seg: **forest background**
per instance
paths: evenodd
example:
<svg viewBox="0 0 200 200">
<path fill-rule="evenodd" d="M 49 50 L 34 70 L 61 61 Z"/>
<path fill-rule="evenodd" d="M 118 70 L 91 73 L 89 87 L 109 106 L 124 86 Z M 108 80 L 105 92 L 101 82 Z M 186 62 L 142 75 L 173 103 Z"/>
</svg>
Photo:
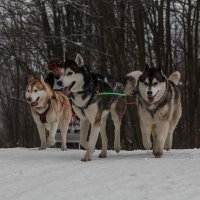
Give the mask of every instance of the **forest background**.
<svg viewBox="0 0 200 200">
<path fill-rule="evenodd" d="M 161 65 L 164 73 L 168 76 L 171 72 L 177 70 L 181 72 L 181 82 L 180 87 L 182 95 L 183 114 L 174 134 L 173 148 L 200 148 L 200 46 L 199 42 L 200 36 L 199 28 L 200 22 L 199 16 L 200 0 L 0 0 L 0 7 L 0 147 L 32 147 L 39 146 L 39 139 L 36 127 L 30 112 L 30 108 L 25 101 L 24 94 L 28 76 L 32 74 L 39 78 L 41 74 L 47 76 L 47 63 L 52 58 L 64 59 L 65 50 L 73 59 L 77 52 L 81 53 L 87 66 L 93 71 L 106 75 L 111 75 L 115 77 L 121 77 L 134 70 L 143 70 L 146 63 L 153 67 Z M 123 150 L 143 149 L 136 105 L 127 105 L 127 111 L 123 120 L 121 139 Z M 110 119 L 107 127 L 109 148 L 113 149 L 113 125 Z M 129 97 L 128 101 L 134 101 L 134 97 Z"/>
</svg>

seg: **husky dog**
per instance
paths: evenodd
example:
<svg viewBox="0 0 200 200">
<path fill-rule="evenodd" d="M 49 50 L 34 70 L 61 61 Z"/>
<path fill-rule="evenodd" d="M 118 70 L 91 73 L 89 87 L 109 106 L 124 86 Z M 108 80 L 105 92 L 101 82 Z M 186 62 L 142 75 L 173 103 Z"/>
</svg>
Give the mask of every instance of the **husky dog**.
<svg viewBox="0 0 200 200">
<path fill-rule="evenodd" d="M 144 147 L 148 150 L 152 148 L 151 136 L 152 134 L 153 142 L 153 153 L 155 157 L 161 157 L 164 149 L 167 150 L 171 149 L 172 145 L 173 135 L 174 130 L 181 116 L 182 112 L 180 92 L 178 86 L 180 78 L 180 73 L 177 71 L 171 74 L 168 79 L 163 75 L 161 68 L 150 68 L 146 65 L 145 71 L 138 73 L 138 80 L 137 84 L 139 96 L 139 109 L 140 125 L 142 134 L 142 138 Z M 128 81 L 127 87 L 125 89 L 130 93 L 131 84 L 133 89 L 136 85 L 136 81 Z M 131 73 L 129 76 L 133 78 Z"/>
<path fill-rule="evenodd" d="M 66 141 L 66 136 L 68 128 L 69 123 L 71 119 L 71 114 L 72 116 L 70 104 L 67 98 L 60 92 L 53 91 L 49 85 L 45 83 L 43 78 L 41 76 L 41 80 L 30 77 L 27 85 L 25 94 L 26 100 L 30 105 L 32 114 L 35 122 L 37 126 L 41 142 L 41 147 L 38 149 L 42 150 L 52 146 L 55 144 L 55 135 L 58 127 L 60 128 L 62 137 L 62 141 L 61 150 L 67 150 Z M 45 127 L 49 132 L 49 137 L 46 143 L 46 138 Z"/>
<path fill-rule="evenodd" d="M 61 73 L 60 83 L 62 83 L 64 88 L 68 86 L 71 93 L 70 94 L 73 109 L 80 119 L 80 144 L 86 149 L 86 153 L 82 160 L 83 161 L 88 161 L 92 160 L 92 157 L 95 147 L 99 133 L 100 132 L 102 140 L 102 150 L 99 156 L 101 158 L 107 158 L 107 147 L 106 124 L 106 120 L 110 112 L 115 128 L 115 135 L 114 148 L 116 152 L 120 152 L 120 130 L 121 122 L 123 115 L 125 111 L 126 104 L 126 100 L 124 97 L 113 95 L 104 96 L 98 95 L 98 93 L 105 92 L 123 92 L 123 84 L 118 82 L 114 79 L 110 77 L 106 77 L 99 74 L 92 73 L 89 69 L 85 67 L 83 59 L 79 53 L 74 60 L 67 60 L 64 64 Z M 91 129 L 88 143 L 87 141 L 88 131 L 91 123 Z"/>
</svg>

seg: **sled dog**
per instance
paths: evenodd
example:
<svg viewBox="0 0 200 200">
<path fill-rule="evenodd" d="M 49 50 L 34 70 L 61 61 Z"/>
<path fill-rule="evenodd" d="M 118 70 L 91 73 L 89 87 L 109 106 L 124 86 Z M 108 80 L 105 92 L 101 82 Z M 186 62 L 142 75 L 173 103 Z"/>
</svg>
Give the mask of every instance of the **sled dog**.
<svg viewBox="0 0 200 200">
<path fill-rule="evenodd" d="M 147 65 L 143 73 L 142 72 L 138 73 L 138 81 L 134 78 L 132 72 L 128 75 L 130 78 L 125 89 L 125 92 L 130 92 L 129 90 L 137 86 L 138 93 L 139 97 L 139 104 L 138 108 L 140 120 L 140 125 L 142 134 L 143 146 L 148 150 L 152 148 L 151 135 L 153 140 L 153 153 L 155 157 L 161 157 L 164 149 L 168 150 L 172 148 L 173 133 L 175 128 L 178 123 L 182 113 L 181 99 L 180 92 L 178 85 L 180 78 L 180 74 L 178 71 L 174 72 L 167 78 L 162 72 L 161 68 L 149 68 Z"/>
<path fill-rule="evenodd" d="M 53 91 L 49 85 L 45 83 L 43 78 L 41 76 L 41 80 L 30 77 L 27 85 L 25 94 L 26 100 L 30 105 L 31 111 L 38 130 L 41 142 L 40 150 L 42 150 L 52 146 L 55 144 L 55 135 L 59 126 L 61 133 L 62 141 L 61 150 L 67 150 L 66 141 L 66 135 L 68 130 L 68 126 L 71 119 L 71 114 L 72 116 L 70 104 L 68 98 L 61 93 L 57 91 Z M 45 129 L 49 130 L 49 135 L 46 143 L 46 136 Z"/>
<path fill-rule="evenodd" d="M 123 97 L 115 95 L 111 95 L 103 96 L 98 94 L 105 92 L 123 92 L 124 88 L 123 84 L 110 77 L 103 76 L 99 74 L 91 72 L 84 64 L 83 58 L 78 53 L 74 60 L 70 59 L 65 62 L 61 71 L 60 84 L 63 84 L 63 87 L 68 87 L 70 91 L 70 97 L 72 101 L 72 106 L 75 112 L 80 119 L 80 143 L 86 150 L 84 157 L 80 160 L 84 161 L 88 161 L 92 160 L 92 157 L 95 147 L 99 133 L 100 131 L 102 142 L 102 150 L 99 156 L 101 158 L 107 158 L 107 147 L 106 124 L 106 120 L 110 112 L 115 128 L 115 133 L 114 148 L 116 152 L 119 152 L 121 147 L 120 144 L 120 130 L 121 122 L 126 106 L 126 99 Z M 89 141 L 87 141 L 89 127 L 91 124 L 91 129 L 89 139 Z"/>
</svg>

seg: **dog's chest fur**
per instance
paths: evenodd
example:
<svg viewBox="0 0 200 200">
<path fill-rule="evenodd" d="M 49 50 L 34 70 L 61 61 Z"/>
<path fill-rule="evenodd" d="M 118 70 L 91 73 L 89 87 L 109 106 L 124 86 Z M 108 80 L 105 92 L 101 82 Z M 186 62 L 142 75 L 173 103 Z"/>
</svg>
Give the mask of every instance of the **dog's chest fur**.
<svg viewBox="0 0 200 200">
<path fill-rule="evenodd" d="M 71 98 L 74 104 L 79 107 L 84 107 L 89 100 L 91 96 L 91 95 L 84 96 L 84 94 L 80 94 L 72 93 L 74 94 L 70 96 L 73 98 Z"/>
<path fill-rule="evenodd" d="M 146 123 L 151 123 L 149 124 L 157 123 L 161 120 L 168 120 L 170 116 L 170 107 L 169 105 L 165 105 L 160 109 L 158 109 L 155 113 L 154 112 L 152 117 L 151 113 L 145 108 L 140 106 L 139 109 L 139 115 L 142 116 L 142 120 L 146 121 Z"/>
</svg>

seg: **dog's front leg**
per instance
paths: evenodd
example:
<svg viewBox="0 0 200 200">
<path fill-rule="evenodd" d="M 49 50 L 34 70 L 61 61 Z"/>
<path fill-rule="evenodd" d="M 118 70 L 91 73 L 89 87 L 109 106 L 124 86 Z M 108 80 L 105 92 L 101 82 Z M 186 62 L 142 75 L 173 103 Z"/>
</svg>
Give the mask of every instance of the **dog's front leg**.
<svg viewBox="0 0 200 200">
<path fill-rule="evenodd" d="M 88 134 L 89 129 L 90 121 L 82 112 L 78 107 L 74 106 L 73 105 L 73 109 L 74 111 L 80 119 L 80 145 L 86 149 L 87 149 L 87 142 L 88 144 L 87 140 Z M 93 119 L 93 116 L 92 117 Z"/>
<path fill-rule="evenodd" d="M 173 117 L 170 121 L 168 136 L 167 136 L 165 144 L 165 150 L 170 150 L 172 148 L 173 134 L 177 124 L 178 124 L 178 122 L 181 116 L 182 112 L 181 104 L 177 104 L 177 107 L 175 111 L 174 112 Z"/>
<path fill-rule="evenodd" d="M 100 154 L 99 155 L 100 158 L 107 158 L 107 141 L 106 128 L 106 124 L 107 116 L 109 115 L 104 116 L 106 117 L 102 117 L 101 122 L 100 132 L 102 141 L 102 150 Z"/>
<path fill-rule="evenodd" d="M 61 140 L 62 138 L 61 146 L 61 150 L 66 151 L 67 149 L 67 143 L 66 145 L 67 141 L 66 142 L 67 138 L 67 134 L 69 125 L 68 126 L 69 122 L 70 121 L 64 121 L 60 122 L 59 126 L 61 133 Z"/>
<path fill-rule="evenodd" d="M 42 125 L 37 125 L 38 130 L 40 138 L 41 144 L 40 148 L 38 149 L 41 150 L 45 150 L 47 148 L 46 143 L 46 138 L 45 127 L 42 123 Z"/>
<path fill-rule="evenodd" d="M 92 159 L 92 157 L 95 147 L 99 133 L 100 129 L 100 122 L 98 123 L 91 124 L 91 131 L 88 144 L 86 154 L 85 152 L 85 156 L 80 160 L 85 161 L 91 161 Z"/>
<path fill-rule="evenodd" d="M 140 127 L 142 135 L 142 139 L 143 145 L 146 150 L 150 150 L 152 146 L 151 138 L 152 126 L 153 123 L 151 115 L 144 109 L 140 107 L 139 108 L 140 123 Z"/>
<path fill-rule="evenodd" d="M 54 145 L 55 143 L 55 137 L 58 126 L 58 123 L 56 122 L 51 124 L 51 129 L 49 133 L 49 136 L 47 142 L 47 147 L 50 147 Z"/>
<path fill-rule="evenodd" d="M 153 152 L 154 156 L 157 157 L 157 158 L 162 156 L 163 154 L 164 147 L 167 136 L 169 129 L 169 122 L 167 121 L 160 121 L 160 122 L 156 124 L 154 139 L 154 143 Z"/>
<path fill-rule="evenodd" d="M 152 146 L 151 137 L 151 130 L 152 132 L 151 128 L 151 124 L 148 123 L 142 120 L 140 120 L 140 126 L 142 135 L 142 139 L 143 145 L 146 150 L 150 150 Z"/>
<path fill-rule="evenodd" d="M 111 112 L 111 116 L 114 123 L 115 131 L 114 129 L 115 133 L 114 146 L 114 150 L 118 153 L 119 153 L 121 148 L 120 135 L 121 119 L 122 119 L 115 109 L 112 109 Z"/>
</svg>

